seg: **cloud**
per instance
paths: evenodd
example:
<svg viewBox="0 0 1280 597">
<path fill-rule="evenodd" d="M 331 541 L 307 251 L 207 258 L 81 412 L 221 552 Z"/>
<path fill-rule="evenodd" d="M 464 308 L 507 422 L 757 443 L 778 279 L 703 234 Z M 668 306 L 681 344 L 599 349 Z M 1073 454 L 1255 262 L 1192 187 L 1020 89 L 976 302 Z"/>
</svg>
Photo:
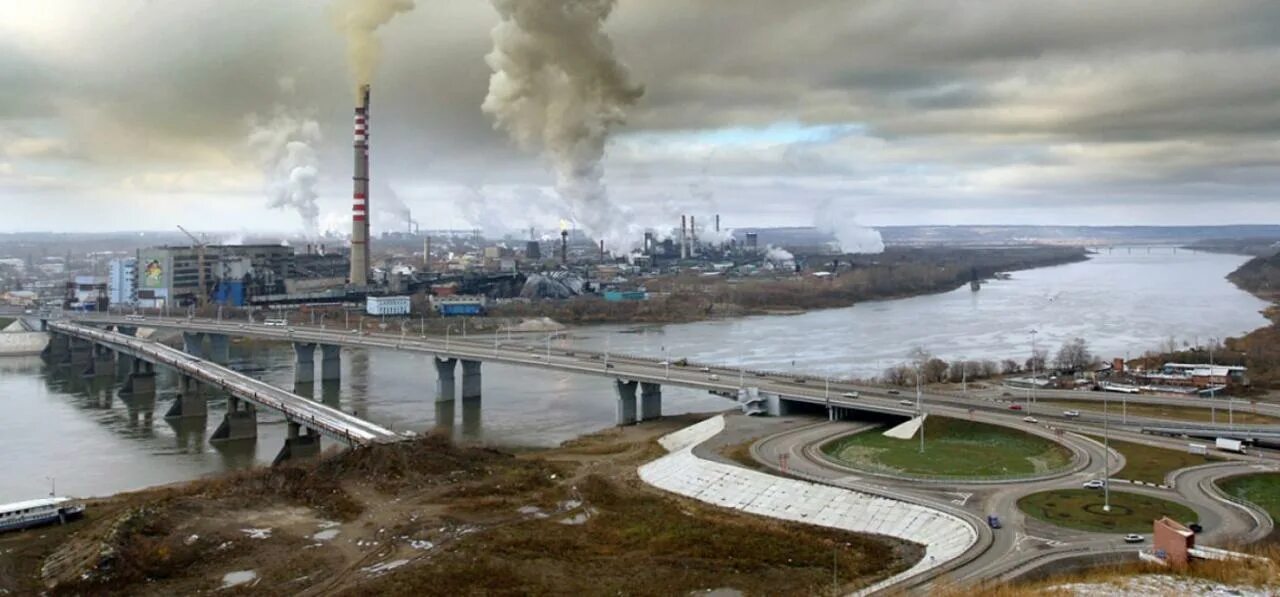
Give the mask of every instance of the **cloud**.
<svg viewBox="0 0 1280 597">
<path fill-rule="evenodd" d="M 1187 223 L 1246 217 L 1252 221 L 1280 218 L 1276 140 L 1280 133 L 1280 4 L 1258 0 L 1172 3 L 1156 0 L 941 3 L 743 0 L 644 0 L 618 3 L 603 30 L 645 91 L 603 152 L 611 199 L 640 219 L 666 223 L 670 211 L 700 210 L 709 196 L 732 224 L 809 223 L 824 200 L 850 202 L 863 224 L 966 221 L 980 217 L 1006 221 L 1141 221 L 1165 205 Z M 259 170 L 244 147 L 244 114 L 269 112 L 283 89 L 310 107 L 324 131 L 349 130 L 351 99 L 345 41 L 332 27 L 329 3 L 210 0 L 159 3 L 147 0 L 49 1 L 0 5 L 0 158 L 14 173 L 0 178 L 0 197 L 8 204 L 34 195 L 67 204 L 126 188 L 160 202 L 180 188 L 225 198 L 226 204 L 257 205 L 256 226 L 290 228 L 288 217 L 264 210 L 251 180 Z M 459 189 L 476 187 L 505 198 L 511 188 L 551 188 L 556 182 L 540 158 L 516 150 L 478 107 L 488 90 L 490 31 L 501 19 L 489 2 L 424 3 L 378 31 L 382 59 L 373 94 L 372 175 L 393 179 L 414 213 L 457 224 L 477 220 Z M 319 213 L 341 212 L 349 191 L 350 143 L 336 133 L 317 146 Z M 20 225 L 94 227 L 104 220 L 90 210 L 67 218 Z M 513 230 L 540 216 L 517 211 L 502 223 Z M 243 215 L 212 213 L 211 218 L 237 230 Z M 145 225 L 168 228 L 167 211 L 154 210 Z M 416 188 L 448 189 L 435 195 L 414 193 Z M 1092 212 L 1063 207 L 1088 203 Z"/>
</svg>

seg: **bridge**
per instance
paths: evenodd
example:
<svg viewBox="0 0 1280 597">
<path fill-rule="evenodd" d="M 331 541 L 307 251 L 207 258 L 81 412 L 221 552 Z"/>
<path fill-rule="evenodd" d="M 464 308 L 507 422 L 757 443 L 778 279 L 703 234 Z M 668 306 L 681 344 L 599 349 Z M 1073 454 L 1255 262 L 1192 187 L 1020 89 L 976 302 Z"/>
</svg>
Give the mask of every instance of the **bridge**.
<svg viewBox="0 0 1280 597">
<path fill-rule="evenodd" d="M 789 374 L 696 363 L 679 364 L 650 357 L 527 344 L 494 336 L 481 338 L 425 337 L 306 326 L 276 326 L 250 322 L 201 319 L 101 315 L 78 313 L 67 315 L 71 320 L 86 325 L 149 328 L 182 332 L 185 353 L 226 363 L 229 337 L 235 336 L 290 343 L 295 351 L 295 381 L 305 383 L 317 380 L 317 359 L 320 381 L 335 381 L 341 377 L 341 348 L 385 349 L 422 354 L 432 358 L 436 372 L 435 401 L 449 402 L 458 398 L 457 370 L 461 364 L 461 399 L 478 401 L 482 395 L 482 362 L 528 367 L 602 377 L 613 381 L 616 395 L 616 425 L 628 425 L 662 416 L 662 386 L 671 386 L 709 392 L 736 401 L 747 413 L 780 415 L 801 408 L 826 409 L 836 419 L 849 409 L 906 417 L 916 416 L 916 406 L 888 396 L 851 398 L 841 394 L 858 390 L 856 386 L 801 374 Z"/>
<path fill-rule="evenodd" d="M 257 438 L 256 408 L 263 408 L 278 412 L 288 423 L 288 437 L 275 462 L 318 454 L 320 434 L 353 446 L 400 441 L 405 437 L 372 423 L 242 374 L 226 367 L 156 342 L 140 339 L 132 335 L 136 328 L 121 325 L 117 331 L 99 329 L 67 321 L 49 321 L 44 324 L 53 337 L 44 354 L 47 359 L 93 376 L 114 372 L 117 357 L 128 362 L 129 373 L 122 391 L 127 394 L 153 394 L 155 390 L 155 365 L 162 365 L 173 369 L 180 375 L 180 393 L 167 413 L 166 418 L 203 417 L 209 413 L 203 387 L 218 388 L 228 395 L 227 412 L 221 424 L 211 437 L 211 442 Z"/>
</svg>

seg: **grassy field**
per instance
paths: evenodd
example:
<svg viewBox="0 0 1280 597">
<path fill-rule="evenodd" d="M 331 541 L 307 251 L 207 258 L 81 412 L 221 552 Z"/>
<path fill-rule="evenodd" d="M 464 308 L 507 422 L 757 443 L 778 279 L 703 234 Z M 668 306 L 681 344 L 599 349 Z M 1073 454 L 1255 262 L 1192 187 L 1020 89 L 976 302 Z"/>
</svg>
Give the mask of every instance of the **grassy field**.
<svg viewBox="0 0 1280 597">
<path fill-rule="evenodd" d="M 1127 533 L 1151 533 L 1153 520 L 1166 516 L 1183 523 L 1198 520 L 1194 511 L 1180 504 L 1139 494 L 1116 491 L 1110 491 L 1111 512 L 1103 512 L 1104 495 L 1101 490 L 1070 489 L 1041 492 L 1026 496 L 1018 501 L 1018 507 L 1029 516 L 1054 525 L 1085 531 Z"/>
<path fill-rule="evenodd" d="M 929 417 L 925 424 L 925 452 L 919 453 L 919 439 L 903 440 L 884 437 L 880 428 L 837 439 L 824 445 L 823 451 L 834 458 L 856 468 L 894 474 L 964 478 L 1023 476 L 1060 469 L 1070 464 L 1071 452 L 1053 441 L 1006 427 L 943 417 Z"/>
<path fill-rule="evenodd" d="M 1143 404 L 1128 403 L 1125 409 L 1130 416 L 1194 422 L 1210 422 L 1214 420 L 1214 415 L 1210 409 L 1186 406 Z M 1280 418 L 1251 412 L 1251 406 L 1247 401 L 1237 400 L 1234 405 L 1233 422 L 1240 424 L 1275 424 L 1280 422 Z M 1039 404 L 1048 405 L 1065 410 L 1078 410 L 1101 414 L 1103 410 L 1102 403 L 1079 400 L 1040 400 Z M 1218 410 L 1216 416 L 1217 423 L 1228 423 L 1228 404 L 1224 402 Z M 1108 410 L 1109 414 L 1119 420 L 1122 412 L 1120 401 L 1116 400 L 1109 405 Z"/>
<path fill-rule="evenodd" d="M 1183 468 L 1219 461 L 1216 457 L 1192 454 L 1185 451 L 1173 450 L 1112 439 L 1109 446 L 1123 455 L 1126 461 L 1124 468 L 1119 471 L 1112 471 L 1113 477 L 1159 484 L 1163 484 L 1168 473 Z M 1087 435 L 1092 439 L 1103 443 L 1103 436 Z"/>
<path fill-rule="evenodd" d="M 1216 482 L 1220 489 L 1233 496 L 1250 502 L 1264 509 L 1271 515 L 1273 519 L 1280 520 L 1280 473 L 1264 473 L 1232 477 Z"/>
<path fill-rule="evenodd" d="M 11 324 L 15 320 L 12 318 L 4 317 L 0 317 L 0 330 L 4 329 Z"/>
</svg>

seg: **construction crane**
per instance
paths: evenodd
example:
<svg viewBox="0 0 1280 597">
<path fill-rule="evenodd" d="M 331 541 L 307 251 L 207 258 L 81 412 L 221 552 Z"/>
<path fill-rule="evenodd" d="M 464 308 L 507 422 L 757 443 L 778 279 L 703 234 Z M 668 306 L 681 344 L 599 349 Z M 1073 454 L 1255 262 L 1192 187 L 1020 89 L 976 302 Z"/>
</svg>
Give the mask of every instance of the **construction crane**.
<svg viewBox="0 0 1280 597">
<path fill-rule="evenodd" d="M 198 280 L 197 305 L 201 308 L 206 307 L 208 300 L 208 290 L 206 284 L 206 248 L 207 244 L 199 239 L 180 225 L 176 226 L 193 241 L 193 246 L 196 250 L 197 258 Z"/>
</svg>

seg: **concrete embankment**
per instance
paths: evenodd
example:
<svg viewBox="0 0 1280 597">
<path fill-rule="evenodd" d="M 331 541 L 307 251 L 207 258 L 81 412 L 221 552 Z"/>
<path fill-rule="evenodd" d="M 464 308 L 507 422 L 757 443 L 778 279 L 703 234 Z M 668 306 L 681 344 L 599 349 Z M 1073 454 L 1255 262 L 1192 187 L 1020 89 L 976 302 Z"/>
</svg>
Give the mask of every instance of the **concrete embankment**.
<svg viewBox="0 0 1280 597">
<path fill-rule="evenodd" d="M 21 321 L 14 321 L 0 332 L 0 357 L 7 356 L 22 356 L 40 353 L 47 346 L 50 336 L 44 332 L 27 330 Z"/>
<path fill-rule="evenodd" d="M 909 569 L 863 590 L 864 594 L 882 590 L 931 571 L 964 554 L 979 541 L 977 530 L 960 518 L 928 507 L 865 493 L 767 474 L 700 458 L 693 453 L 693 447 L 724 430 L 724 416 L 717 416 L 664 437 L 659 441 L 670 453 L 639 468 L 639 476 L 646 482 L 658 488 L 701 501 L 754 514 L 856 532 L 884 535 L 920 544 L 925 547 L 925 556 Z"/>
</svg>

